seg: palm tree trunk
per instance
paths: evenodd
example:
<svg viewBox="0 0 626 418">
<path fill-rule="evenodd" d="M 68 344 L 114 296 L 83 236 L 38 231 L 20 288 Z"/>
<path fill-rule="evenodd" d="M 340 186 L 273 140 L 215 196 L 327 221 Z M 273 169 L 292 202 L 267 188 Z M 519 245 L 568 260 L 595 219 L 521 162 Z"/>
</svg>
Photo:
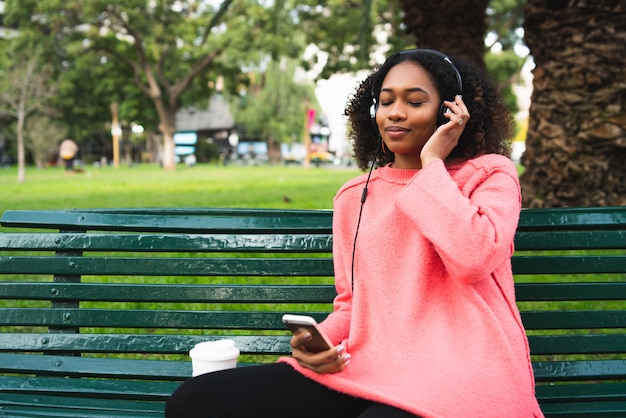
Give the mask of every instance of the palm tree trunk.
<svg viewBox="0 0 626 418">
<path fill-rule="evenodd" d="M 404 21 L 407 33 L 414 36 L 417 47 L 438 49 L 447 54 L 454 55 L 462 55 L 484 66 L 484 55 L 485 49 L 484 40 L 487 28 L 487 21 L 486 10 L 490 0 L 466 0 L 462 1 L 454 0 L 400 0 L 400 4 L 405 13 Z"/>
<path fill-rule="evenodd" d="M 626 205 L 626 116 L 624 106 L 626 71 L 626 5 L 623 1 L 607 0 L 562 0 L 556 1 L 528 0 L 525 17 L 525 39 L 535 61 L 534 84 L 525 152 L 521 160 L 526 170 L 521 177 L 524 205 L 530 207 Z"/>
</svg>

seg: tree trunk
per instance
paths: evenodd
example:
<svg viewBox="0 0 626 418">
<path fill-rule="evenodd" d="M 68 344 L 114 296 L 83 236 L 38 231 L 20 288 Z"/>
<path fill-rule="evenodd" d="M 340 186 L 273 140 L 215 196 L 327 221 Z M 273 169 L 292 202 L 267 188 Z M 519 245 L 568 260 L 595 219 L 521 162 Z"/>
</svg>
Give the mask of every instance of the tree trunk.
<svg viewBox="0 0 626 418">
<path fill-rule="evenodd" d="M 176 169 L 175 154 L 175 146 L 173 136 L 170 132 L 163 132 L 163 146 L 162 161 L 162 165 L 164 169 Z"/>
<path fill-rule="evenodd" d="M 17 164 L 18 168 L 17 181 L 19 183 L 25 183 L 25 153 L 24 132 L 24 128 L 26 116 L 26 112 L 21 109 L 18 111 L 17 124 Z"/>
<path fill-rule="evenodd" d="M 281 163 L 282 157 L 282 153 L 280 147 L 280 142 L 276 140 L 272 135 L 266 142 L 268 150 L 268 161 L 272 164 L 277 164 Z"/>
<path fill-rule="evenodd" d="M 624 95 L 626 91 L 626 4 L 619 0 L 528 0 L 525 16 L 525 39 L 535 61 L 534 84 L 525 153 L 521 156 L 525 171 L 521 177 L 524 207 L 601 206 L 626 204 L 626 115 L 624 109 Z"/>
<path fill-rule="evenodd" d="M 467 0 L 463 1 L 453 0 L 400 0 L 400 4 L 405 13 L 404 22 L 407 27 L 406 32 L 415 37 L 416 45 L 421 48 L 433 48 L 451 55 L 462 55 L 484 66 L 484 55 L 485 49 L 484 40 L 487 28 L 487 21 L 486 10 L 490 0 Z"/>
</svg>

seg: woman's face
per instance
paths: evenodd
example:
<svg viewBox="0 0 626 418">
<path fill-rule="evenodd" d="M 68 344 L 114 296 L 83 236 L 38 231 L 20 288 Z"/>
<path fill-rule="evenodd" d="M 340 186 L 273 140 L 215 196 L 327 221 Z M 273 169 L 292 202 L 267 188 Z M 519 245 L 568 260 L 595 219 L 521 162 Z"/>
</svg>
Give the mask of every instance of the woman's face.
<svg viewBox="0 0 626 418">
<path fill-rule="evenodd" d="M 422 67 L 412 62 L 406 61 L 394 66 L 387 74 L 383 81 L 379 98 L 379 105 L 376 115 L 376 122 L 381 136 L 388 150 L 394 153 L 394 167 L 406 169 L 411 168 L 421 168 L 420 153 L 424 145 L 434 132 L 441 101 L 440 95 L 428 74 Z"/>
</svg>

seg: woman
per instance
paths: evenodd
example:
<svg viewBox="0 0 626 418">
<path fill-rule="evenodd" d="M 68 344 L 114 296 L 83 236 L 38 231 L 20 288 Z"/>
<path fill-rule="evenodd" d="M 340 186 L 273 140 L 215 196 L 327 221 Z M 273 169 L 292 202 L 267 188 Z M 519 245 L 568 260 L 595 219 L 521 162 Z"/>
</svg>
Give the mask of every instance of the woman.
<svg viewBox="0 0 626 418">
<path fill-rule="evenodd" d="M 534 384 L 527 341 L 515 301 L 510 259 L 521 205 L 519 182 L 514 164 L 507 158 L 511 119 L 493 85 L 475 67 L 457 58 L 454 62 L 437 51 L 417 49 L 396 53 L 362 82 L 346 107 L 358 166 L 371 171 L 346 183 L 335 196 L 333 225 L 336 296 L 333 313 L 319 325 L 336 346 L 321 353 L 308 353 L 302 346 L 311 337 L 307 332 L 295 335 L 291 341 L 293 356 L 272 364 L 204 375 L 185 382 L 167 403 L 167 417 L 239 417 L 250 416 L 297 417 L 543 417 L 534 395 Z"/>
</svg>

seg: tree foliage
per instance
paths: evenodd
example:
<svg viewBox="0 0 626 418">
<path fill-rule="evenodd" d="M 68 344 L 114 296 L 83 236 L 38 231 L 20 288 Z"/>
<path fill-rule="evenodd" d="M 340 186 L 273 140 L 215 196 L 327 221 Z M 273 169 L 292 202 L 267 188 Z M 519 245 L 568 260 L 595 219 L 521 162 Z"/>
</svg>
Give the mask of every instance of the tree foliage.
<svg viewBox="0 0 626 418">
<path fill-rule="evenodd" d="M 301 138 L 304 128 L 304 120 L 309 102 L 311 107 L 315 107 L 316 103 L 312 85 L 296 81 L 296 61 L 283 59 L 279 61 L 270 60 L 263 71 L 255 73 L 248 94 L 241 100 L 236 113 L 237 124 L 244 127 L 246 136 L 264 139 L 268 146 L 270 157 L 273 161 L 279 160 L 279 148 L 281 143 L 292 143 Z"/>
<path fill-rule="evenodd" d="M 36 34 L 38 41 L 46 45 L 47 61 L 53 63 L 56 72 L 65 74 L 55 102 L 75 139 L 107 141 L 111 118 L 110 104 L 118 101 L 120 118 L 127 122 L 140 121 L 149 130 L 161 130 L 166 148 L 172 153 L 176 111 L 184 106 L 206 103 L 208 96 L 215 93 L 216 80 L 223 75 L 226 93 L 248 92 L 248 102 L 254 94 L 260 94 L 259 103 L 268 100 L 258 83 L 261 78 L 267 82 L 273 76 L 268 73 L 259 78 L 259 72 L 268 60 L 278 64 L 283 58 L 297 59 L 308 68 L 322 69 L 317 77 L 323 78 L 337 72 L 351 71 L 376 66 L 388 52 L 418 45 L 446 50 L 454 47 L 456 41 L 482 29 L 486 16 L 506 16 L 512 26 L 518 22 L 518 14 L 507 15 L 511 7 L 517 7 L 521 0 L 476 0 L 455 6 L 449 2 L 406 2 L 398 0 L 363 1 L 278 0 L 270 2 L 255 0 L 225 0 L 217 2 L 169 0 L 158 1 L 136 0 L 121 1 L 93 0 L 8 0 L 6 21 L 22 31 Z M 263 120 L 274 128 L 266 130 L 269 140 L 293 140 L 293 133 L 283 133 L 286 116 L 279 112 L 270 112 Z M 510 85 L 511 60 L 498 59 L 488 69 L 496 72 L 503 86 Z M 447 36 L 437 36 L 431 23 L 444 9 L 455 13 L 446 23 Z M 505 49 L 515 41 L 503 23 L 495 30 Z M 472 37 L 474 51 L 485 52 L 481 37 Z M 318 53 L 303 57 L 303 52 L 310 43 L 317 45 Z M 479 3 L 480 7 L 470 14 L 457 11 Z M 300 104 L 294 109 L 302 107 L 303 96 L 289 97 Z M 410 16 L 420 15 L 420 22 L 411 21 Z M 436 44 L 424 44 L 427 38 L 436 40 Z M 479 24 L 472 20 L 480 14 Z M 300 96 L 300 88 L 291 93 Z"/>
<path fill-rule="evenodd" d="M 19 38 L 5 43 L 7 47 L 7 54 L 4 60 L 0 61 L 0 115 L 8 116 L 16 121 L 17 142 L 18 182 L 25 182 L 25 151 L 24 130 L 27 118 L 31 115 L 37 113 L 54 113 L 49 103 L 58 89 L 58 81 L 55 77 L 55 69 L 44 60 L 44 49 L 39 45 L 29 42 L 29 38 Z"/>
<path fill-rule="evenodd" d="M 159 120 L 159 128 L 164 138 L 164 167 L 173 167 L 173 135 L 176 130 L 175 123 L 176 112 L 186 100 L 193 100 L 194 94 L 210 94 L 205 83 L 193 84 L 196 79 L 206 78 L 210 74 L 208 70 L 227 47 L 235 45 L 243 46 L 241 39 L 255 39 L 252 33 L 261 31 L 259 27 L 254 25 L 252 16 L 258 3 L 250 1 L 240 1 L 233 5 L 233 0 L 225 0 L 215 7 L 210 4 L 191 1 L 168 1 L 150 2 L 139 0 L 116 1 L 88 0 L 44 0 L 35 2 L 13 4 L 15 12 L 10 17 L 19 20 L 24 27 L 34 26 L 42 33 L 53 33 L 67 54 L 90 53 L 104 55 L 101 59 L 125 68 L 136 86 L 152 103 Z M 27 19 L 27 16 L 38 16 L 38 19 Z"/>
<path fill-rule="evenodd" d="M 42 114 L 34 114 L 28 118 L 25 125 L 24 136 L 25 146 L 31 153 L 37 167 L 44 168 L 51 159 L 56 159 L 58 147 L 61 141 L 67 137 L 68 130 L 67 126 L 55 118 Z"/>
</svg>

